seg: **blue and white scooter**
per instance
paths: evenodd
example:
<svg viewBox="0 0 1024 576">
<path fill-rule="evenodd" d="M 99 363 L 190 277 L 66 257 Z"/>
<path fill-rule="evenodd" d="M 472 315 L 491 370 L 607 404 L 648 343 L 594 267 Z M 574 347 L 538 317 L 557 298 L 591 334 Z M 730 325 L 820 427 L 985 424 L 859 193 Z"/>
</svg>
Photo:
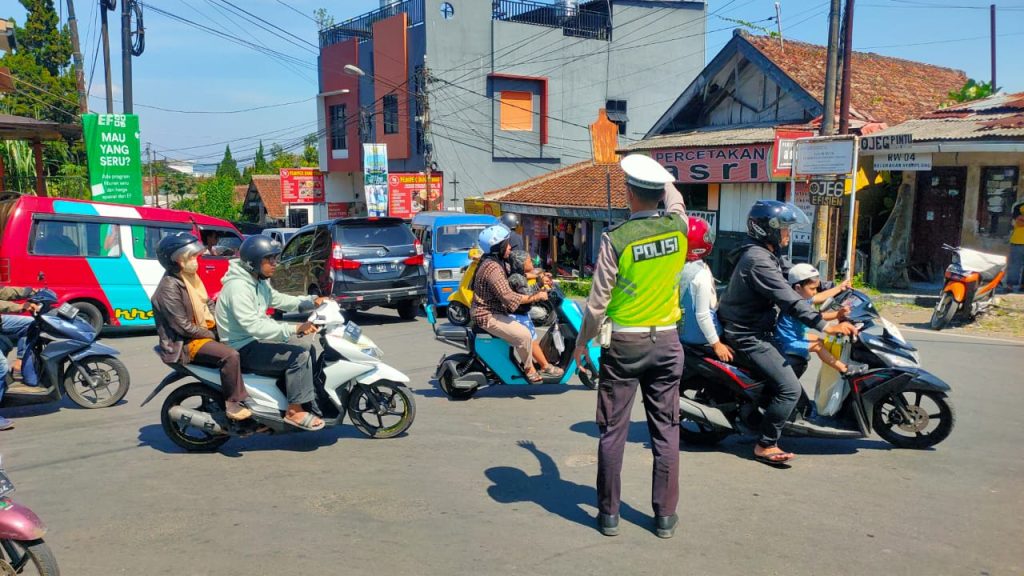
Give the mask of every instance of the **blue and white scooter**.
<svg viewBox="0 0 1024 576">
<path fill-rule="evenodd" d="M 436 369 L 435 376 L 444 392 L 452 399 L 469 399 L 484 385 L 530 385 L 511 347 L 504 341 L 475 326 L 466 327 L 448 323 L 438 324 L 432 306 L 428 305 L 425 310 L 438 340 L 465 351 L 443 356 Z M 582 321 L 582 310 L 577 303 L 565 297 L 561 290 L 556 287 L 549 292 L 548 302 L 554 312 L 536 322 L 538 330 L 548 327 L 539 344 L 550 362 L 565 371 L 563 376 L 544 380 L 543 384 L 567 384 L 577 372 L 582 383 L 590 389 L 597 389 L 598 383 L 600 348 L 594 341 L 590 343 L 585 366 L 579 367 L 572 356 Z"/>
</svg>

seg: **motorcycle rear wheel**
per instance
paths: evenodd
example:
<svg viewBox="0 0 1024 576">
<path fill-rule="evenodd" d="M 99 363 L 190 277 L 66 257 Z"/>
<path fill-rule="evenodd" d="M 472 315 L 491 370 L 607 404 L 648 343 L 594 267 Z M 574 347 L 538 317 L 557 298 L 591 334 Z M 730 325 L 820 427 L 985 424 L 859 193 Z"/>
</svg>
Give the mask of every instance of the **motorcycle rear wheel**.
<svg viewBox="0 0 1024 576">
<path fill-rule="evenodd" d="M 123 399 L 127 393 L 130 385 L 130 375 L 125 365 L 118 359 L 111 356 L 91 356 L 83 359 L 80 363 L 93 376 L 98 379 L 98 384 L 93 388 L 79 370 L 70 365 L 66 372 L 64 383 L 64 390 L 74 403 L 84 408 L 92 409 L 113 406 Z"/>
<path fill-rule="evenodd" d="M 730 435 L 729 431 L 719 429 L 702 422 L 698 422 L 687 417 L 681 412 L 679 422 L 679 435 L 682 442 L 690 445 L 701 446 L 714 446 Z M 687 390 L 680 392 L 680 395 L 699 403 L 708 403 L 701 391 Z"/>
<path fill-rule="evenodd" d="M 405 385 L 392 382 L 383 381 L 372 384 L 355 386 L 348 398 L 348 414 L 355 427 L 366 436 L 377 439 L 391 438 L 405 433 L 414 421 L 416 409 L 413 394 Z"/>
<path fill-rule="evenodd" d="M 161 425 L 170 440 L 180 447 L 190 452 L 213 452 L 229 440 L 230 436 L 209 433 L 190 426 L 184 426 L 172 419 L 168 411 L 173 407 L 180 405 L 212 414 L 216 414 L 224 411 L 224 398 L 222 393 L 207 386 L 197 383 L 191 383 L 173 390 L 166 399 L 161 408 Z"/>
<path fill-rule="evenodd" d="M 446 315 L 450 323 L 460 326 L 465 326 L 469 324 L 470 320 L 470 310 L 463 304 L 459 302 L 450 302 L 447 307 Z"/>
<path fill-rule="evenodd" d="M 59 576 L 60 572 L 55 557 L 47 544 L 41 539 L 30 541 L 5 540 L 0 540 L 0 574 L 7 574 L 8 569 L 13 570 L 12 574 L 38 574 L 42 576 Z"/>
<path fill-rule="evenodd" d="M 939 443 L 949 436 L 955 424 L 956 414 L 953 405 L 944 393 L 927 390 L 910 390 L 894 394 L 875 404 L 873 411 L 873 428 L 886 441 L 900 448 L 923 449 L 931 447 Z M 913 420 L 908 421 L 896 408 L 896 401 L 902 402 Z M 933 414 L 928 407 L 922 407 L 921 402 L 926 398 L 935 406 Z M 929 429 L 932 421 L 938 421 L 937 425 L 928 432 L 923 432 Z"/>
<path fill-rule="evenodd" d="M 957 311 L 958 307 L 957 303 L 950 292 L 944 292 L 941 297 L 934 310 L 930 322 L 930 327 L 935 330 L 941 330 L 949 325 L 953 319 Z"/>
<path fill-rule="evenodd" d="M 453 400 L 468 400 L 479 390 L 479 386 L 468 389 L 460 388 L 455 388 L 454 383 L 455 375 L 445 369 L 438 378 L 438 382 L 442 390 L 447 396 Z M 473 360 L 471 355 L 463 353 L 458 353 L 447 357 L 445 360 L 454 361 L 460 373 L 467 369 L 472 364 Z"/>
</svg>

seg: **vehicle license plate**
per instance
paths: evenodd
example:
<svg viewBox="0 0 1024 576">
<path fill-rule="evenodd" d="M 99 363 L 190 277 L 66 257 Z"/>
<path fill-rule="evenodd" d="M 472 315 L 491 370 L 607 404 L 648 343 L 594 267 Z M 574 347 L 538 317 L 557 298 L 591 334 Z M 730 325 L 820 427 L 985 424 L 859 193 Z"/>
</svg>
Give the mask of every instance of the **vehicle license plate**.
<svg viewBox="0 0 1024 576">
<path fill-rule="evenodd" d="M 395 268 L 395 264 L 391 263 L 380 263 L 376 264 L 369 264 L 368 267 L 369 272 L 374 273 L 381 273 L 392 272 Z"/>
<path fill-rule="evenodd" d="M 58 315 L 66 319 L 71 320 L 75 319 L 79 315 L 79 310 L 74 306 L 68 303 L 64 303 L 59 307 L 57 311 Z"/>
<path fill-rule="evenodd" d="M 347 322 L 345 327 L 344 336 L 345 339 L 353 343 L 358 343 L 361 336 L 362 330 L 358 325 L 352 322 Z"/>
<path fill-rule="evenodd" d="M 0 471 L 0 496 L 6 495 L 14 490 L 13 484 L 6 475 L 3 471 Z"/>
</svg>

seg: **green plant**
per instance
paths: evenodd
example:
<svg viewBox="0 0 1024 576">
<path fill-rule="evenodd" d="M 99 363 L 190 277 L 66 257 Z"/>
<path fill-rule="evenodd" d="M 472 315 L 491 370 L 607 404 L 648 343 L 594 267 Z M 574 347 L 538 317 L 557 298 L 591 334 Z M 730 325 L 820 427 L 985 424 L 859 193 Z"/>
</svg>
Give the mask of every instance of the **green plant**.
<svg viewBox="0 0 1024 576">
<path fill-rule="evenodd" d="M 568 297 L 581 297 L 585 298 L 589 295 L 591 287 L 591 279 L 580 279 L 576 280 L 560 280 L 560 287 L 563 293 Z"/>
<path fill-rule="evenodd" d="M 998 92 L 999 88 L 993 86 L 991 82 L 979 82 L 973 79 L 969 79 L 965 85 L 958 90 L 949 92 L 946 97 L 953 103 L 961 103 L 968 102 L 988 97 Z"/>
<path fill-rule="evenodd" d="M 234 200 L 234 182 L 230 177 L 221 176 L 208 179 L 201 182 L 196 186 L 196 194 L 194 198 L 183 198 L 174 204 L 174 208 L 202 213 L 208 215 L 229 220 L 239 220 L 242 205 Z"/>
</svg>

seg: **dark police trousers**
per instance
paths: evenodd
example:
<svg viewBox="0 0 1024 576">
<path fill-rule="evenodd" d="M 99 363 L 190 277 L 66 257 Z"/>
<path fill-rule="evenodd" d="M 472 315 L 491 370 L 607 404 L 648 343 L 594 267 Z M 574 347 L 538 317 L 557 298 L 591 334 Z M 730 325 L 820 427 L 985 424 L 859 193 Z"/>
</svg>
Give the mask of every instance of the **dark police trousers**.
<svg viewBox="0 0 1024 576">
<path fill-rule="evenodd" d="M 629 431 L 631 411 L 638 385 L 642 392 L 654 459 L 652 482 L 652 505 L 656 516 L 669 516 L 675 512 L 678 500 L 679 454 L 679 387 L 683 366 L 683 352 L 676 328 L 652 333 L 613 333 L 610 348 L 603 350 L 601 356 L 597 411 L 597 421 L 600 432 L 597 485 L 599 512 L 607 514 L 618 514 L 620 505 L 621 475 L 624 448 Z"/>
<path fill-rule="evenodd" d="M 723 340 L 732 347 L 737 354 L 736 364 L 754 369 L 762 376 L 768 379 L 766 390 L 771 396 L 761 424 L 761 437 L 758 442 L 765 447 L 774 445 L 778 442 L 785 424 L 793 412 L 799 400 L 802 388 L 791 361 L 786 358 L 772 343 L 770 334 L 757 335 L 747 332 L 737 333 L 725 328 L 723 332 Z"/>
</svg>

